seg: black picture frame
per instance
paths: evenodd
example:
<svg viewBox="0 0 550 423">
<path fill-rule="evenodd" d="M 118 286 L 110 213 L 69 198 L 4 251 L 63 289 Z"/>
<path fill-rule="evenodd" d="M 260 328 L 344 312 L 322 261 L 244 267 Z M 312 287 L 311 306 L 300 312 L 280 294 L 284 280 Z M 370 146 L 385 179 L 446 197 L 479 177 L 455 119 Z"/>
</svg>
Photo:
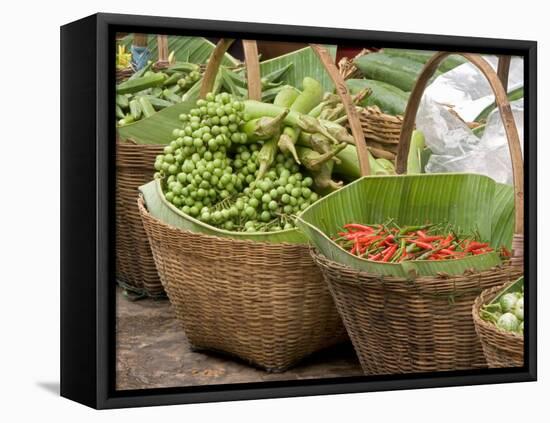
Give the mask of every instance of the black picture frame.
<svg viewBox="0 0 550 423">
<path fill-rule="evenodd" d="M 536 318 L 537 276 L 536 255 L 537 233 L 536 165 L 537 113 L 537 44 L 533 41 L 464 37 L 234 22 L 99 13 L 61 27 L 61 395 L 97 409 L 328 394 L 532 381 L 537 378 L 537 322 Z M 114 200 L 114 100 L 114 36 L 115 32 L 136 32 L 160 34 L 194 34 L 204 36 L 365 45 L 515 55 L 524 56 L 526 100 L 524 133 L 525 185 L 525 261 L 526 293 L 525 364 L 523 368 L 497 369 L 328 379 L 120 391 L 114 390 Z"/>
</svg>

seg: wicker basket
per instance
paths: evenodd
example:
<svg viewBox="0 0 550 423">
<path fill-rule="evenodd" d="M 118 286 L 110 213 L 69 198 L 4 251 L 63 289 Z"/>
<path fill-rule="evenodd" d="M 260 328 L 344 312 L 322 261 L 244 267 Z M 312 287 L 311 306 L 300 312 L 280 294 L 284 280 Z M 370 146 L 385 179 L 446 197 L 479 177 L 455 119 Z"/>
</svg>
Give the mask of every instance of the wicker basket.
<svg viewBox="0 0 550 423">
<path fill-rule="evenodd" d="M 138 194 L 138 187 L 154 178 L 154 164 L 156 156 L 162 153 L 164 145 L 148 145 L 136 144 L 131 140 L 121 141 L 117 139 L 116 156 L 116 277 L 119 284 L 125 289 L 141 296 L 158 297 L 165 297 L 165 293 L 158 275 L 150 248 L 135 201 Z M 157 35 L 158 59 L 153 65 L 154 70 L 158 71 L 168 66 L 168 41 L 166 35 Z M 133 68 L 117 71 L 117 81 L 126 79 L 134 73 Z"/>
<path fill-rule="evenodd" d="M 162 146 L 152 145 L 138 145 L 128 142 L 117 142 L 116 158 L 116 278 L 124 288 L 139 294 L 144 294 L 154 297 L 164 295 L 164 291 L 157 272 L 146 234 L 144 230 L 136 203 L 136 198 L 138 194 L 138 187 L 151 180 L 154 174 L 153 164 L 156 156 L 162 152 Z"/>
<path fill-rule="evenodd" d="M 487 367 L 481 345 L 475 331 L 472 315 L 472 304 L 483 289 L 491 288 L 517 279 L 523 272 L 523 165 L 518 135 L 505 92 L 495 72 L 480 56 L 464 52 L 463 56 L 477 66 L 487 78 L 493 90 L 502 116 L 511 153 L 514 176 L 515 202 L 515 223 L 512 250 L 513 257 L 505 266 L 482 272 L 472 272 L 457 276 L 441 275 L 429 277 L 412 275 L 408 278 L 381 276 L 359 271 L 333 261 L 313 251 L 312 256 L 321 269 L 366 374 L 379 374 L 454 370 Z M 438 65 L 449 53 L 436 53 L 425 65 L 411 94 L 403 122 L 397 151 L 396 172 L 401 175 L 406 169 L 408 150 L 416 114 L 423 91 Z"/>
<path fill-rule="evenodd" d="M 367 146 L 372 155 L 376 158 L 384 158 L 395 161 L 403 119 L 401 115 L 392 115 L 384 113 L 376 106 L 368 106 L 361 108 L 359 116 Z M 352 59 L 346 57 L 342 58 L 338 64 L 340 74 L 344 80 L 362 77 L 360 70 L 353 64 L 353 60 L 377 50 L 364 49 Z M 499 58 L 498 67 L 498 75 L 503 86 L 507 87 L 507 79 L 510 62 L 510 56 L 503 56 Z M 478 124 L 468 123 L 469 126 L 474 127 Z M 454 112 L 452 108 L 450 112 Z"/>
<path fill-rule="evenodd" d="M 313 251 L 312 256 L 321 269 L 351 339 L 364 371 L 367 375 L 459 370 L 487 367 L 484 354 L 474 329 L 471 313 L 472 304 L 483 289 L 500 285 L 507 280 L 512 281 L 522 274 L 521 268 L 510 266 L 479 273 L 456 276 L 419 277 L 415 280 L 397 277 L 383 277 L 358 271 L 330 260 Z"/>
<path fill-rule="evenodd" d="M 477 298 L 472 308 L 472 314 L 476 332 L 481 342 L 487 363 L 490 368 L 496 368 L 523 367 L 524 363 L 524 337 L 518 334 L 502 330 L 498 328 L 493 324 L 482 319 L 479 314 L 481 307 L 491 301 L 507 285 L 501 285 L 484 291 Z"/>
<path fill-rule="evenodd" d="M 229 239 L 189 232 L 167 225 L 148 214 L 140 197 L 138 205 L 160 277 L 173 307 L 189 341 L 195 349 L 213 350 L 230 354 L 269 371 L 278 372 L 286 369 L 312 353 L 346 340 L 347 336 L 331 297 L 319 271 L 310 257 L 307 246 L 298 244 L 275 244 Z"/>
</svg>

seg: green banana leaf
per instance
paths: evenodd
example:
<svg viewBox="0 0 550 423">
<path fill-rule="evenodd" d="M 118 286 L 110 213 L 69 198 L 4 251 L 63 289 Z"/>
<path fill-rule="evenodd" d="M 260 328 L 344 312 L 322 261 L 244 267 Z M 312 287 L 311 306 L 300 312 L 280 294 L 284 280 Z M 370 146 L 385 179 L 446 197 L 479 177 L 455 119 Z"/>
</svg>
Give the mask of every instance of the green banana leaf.
<svg viewBox="0 0 550 423">
<path fill-rule="evenodd" d="M 495 193 L 493 202 L 492 235 L 491 241 L 494 246 L 503 246 L 510 250 L 513 236 L 515 219 L 514 192 L 513 186 L 505 184 L 497 183 L 495 189 Z"/>
<path fill-rule="evenodd" d="M 297 229 L 290 229 L 267 233 L 263 232 L 233 232 L 217 228 L 202 222 L 182 212 L 166 200 L 162 192 L 160 180 L 153 180 L 139 188 L 145 203 L 150 214 L 163 222 L 167 224 L 184 230 L 227 238 L 246 240 L 251 240 L 259 242 L 303 244 L 307 244 L 307 238 Z"/>
<path fill-rule="evenodd" d="M 178 116 L 183 113 L 188 113 L 195 105 L 195 100 L 192 99 L 166 108 L 156 113 L 150 117 L 125 126 L 119 127 L 117 129 L 119 137 L 123 140 L 131 139 L 139 144 L 166 144 L 174 139 L 172 133 L 175 128 L 181 127 L 181 122 Z"/>
<path fill-rule="evenodd" d="M 318 81 L 326 91 L 334 91 L 334 85 L 323 65 L 311 47 L 305 47 L 305 48 L 271 59 L 264 61 L 260 63 L 260 70 L 262 77 L 289 65 L 289 70 L 284 74 L 280 80 L 285 84 L 291 85 L 301 90 L 304 77 L 308 76 Z M 332 45 L 325 45 L 331 56 L 335 59 L 336 53 L 336 46 Z"/>
<path fill-rule="evenodd" d="M 498 253 L 494 252 L 461 259 L 445 261 L 416 261 L 397 263 L 380 263 L 360 258 L 349 253 L 336 244 L 330 237 L 340 231 L 344 224 L 352 222 L 372 224 L 384 222 L 389 218 L 394 218 L 399 225 L 415 225 L 427 223 L 451 223 L 466 232 L 477 231 L 482 240 L 490 242 L 493 246 L 501 247 L 493 243 L 493 214 L 496 183 L 490 178 L 482 175 L 449 173 L 399 176 L 376 176 L 364 177 L 321 199 L 298 216 L 297 223 L 317 249 L 330 259 L 360 270 L 378 274 L 407 277 L 412 270 L 419 275 L 434 275 L 441 271 L 450 274 L 461 274 L 468 269 L 482 270 L 498 265 L 501 261 Z M 506 221 L 504 216 L 497 216 L 498 221 Z M 503 237 L 495 236 L 496 242 Z"/>
<path fill-rule="evenodd" d="M 169 53 L 175 51 L 175 57 L 177 61 L 201 64 L 206 63 L 216 45 L 202 37 L 174 36 L 168 36 L 168 49 Z M 148 35 L 148 48 L 151 54 L 149 59 L 155 62 L 158 58 L 158 44 L 156 35 Z M 226 53 L 221 63 L 226 66 L 235 66 L 241 63 L 239 60 Z M 128 51 L 133 41 L 133 34 L 129 34 L 118 43 L 125 45 Z"/>
</svg>

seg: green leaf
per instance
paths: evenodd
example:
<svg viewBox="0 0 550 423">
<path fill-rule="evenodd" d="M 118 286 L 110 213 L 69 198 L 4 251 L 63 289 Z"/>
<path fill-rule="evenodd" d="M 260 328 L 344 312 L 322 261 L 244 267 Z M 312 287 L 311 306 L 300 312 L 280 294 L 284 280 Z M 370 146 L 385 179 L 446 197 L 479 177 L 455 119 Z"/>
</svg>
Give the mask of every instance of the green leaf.
<svg viewBox="0 0 550 423">
<path fill-rule="evenodd" d="M 514 192 L 513 186 L 505 184 L 497 183 L 495 189 L 495 193 L 493 203 L 492 234 L 492 242 L 495 247 L 504 246 L 508 249 L 511 249 L 512 240 L 513 236 L 515 219 Z"/>
<path fill-rule="evenodd" d="M 168 49 L 169 53 L 175 51 L 175 57 L 177 61 L 201 64 L 206 63 L 216 45 L 202 37 L 174 36 L 168 36 Z M 151 54 L 149 59 L 155 62 L 158 58 L 158 44 L 156 35 L 148 35 L 148 48 Z M 227 53 L 221 63 L 226 66 L 236 66 L 241 62 Z M 133 39 L 133 34 L 129 34 L 118 42 L 126 46 L 129 52 Z"/>
<path fill-rule="evenodd" d="M 474 120 L 476 122 L 485 122 L 490 113 L 497 107 L 495 101 L 482 110 L 479 114 Z M 518 100 L 524 97 L 524 90 L 523 86 L 508 92 L 507 97 L 510 102 Z"/>
<path fill-rule="evenodd" d="M 291 85 L 297 88 L 301 89 L 303 78 L 308 76 L 320 82 L 325 91 L 334 91 L 334 85 L 323 65 L 311 47 L 304 48 L 269 60 L 264 61 L 260 63 L 260 71 L 262 76 L 265 76 L 284 67 L 289 66 L 288 70 L 282 77 L 283 84 Z M 336 46 L 325 46 L 333 58 L 336 56 Z"/>
<path fill-rule="evenodd" d="M 493 204 L 495 199 L 496 183 L 490 178 L 482 175 L 468 174 L 425 174 L 423 175 L 389 176 L 376 176 L 364 177 L 321 199 L 298 216 L 298 225 L 317 248 L 328 258 L 360 270 L 383 275 L 392 275 L 405 277 L 413 270 L 420 275 L 433 275 L 440 271 L 458 275 L 471 268 L 482 270 L 492 267 L 500 263 L 499 255 L 495 252 L 461 259 L 445 261 L 420 261 L 397 263 L 382 263 L 366 260 L 350 254 L 329 238 L 340 231 L 344 224 L 352 222 L 371 224 L 381 223 L 392 217 L 400 225 L 414 225 L 428 223 L 451 223 L 466 232 L 477 231 L 480 235 L 481 239 L 493 243 Z"/>
<path fill-rule="evenodd" d="M 251 233 L 249 232 L 232 232 L 214 227 L 185 214 L 166 200 L 162 192 L 161 185 L 159 180 L 154 180 L 138 188 L 144 197 L 144 201 L 150 214 L 156 218 L 169 225 L 177 227 L 184 230 L 227 238 L 246 240 L 251 240 L 259 242 L 304 244 L 308 242 L 306 238 L 298 229 L 289 229 L 270 233 L 260 232 Z"/>
<path fill-rule="evenodd" d="M 140 144 L 167 144 L 175 138 L 172 134 L 174 129 L 180 127 L 181 123 L 178 116 L 183 113 L 188 113 L 195 105 L 196 99 L 191 99 L 166 108 L 156 113 L 149 118 L 143 119 L 131 124 L 117 128 L 119 136 L 122 140 L 131 139 Z"/>
</svg>

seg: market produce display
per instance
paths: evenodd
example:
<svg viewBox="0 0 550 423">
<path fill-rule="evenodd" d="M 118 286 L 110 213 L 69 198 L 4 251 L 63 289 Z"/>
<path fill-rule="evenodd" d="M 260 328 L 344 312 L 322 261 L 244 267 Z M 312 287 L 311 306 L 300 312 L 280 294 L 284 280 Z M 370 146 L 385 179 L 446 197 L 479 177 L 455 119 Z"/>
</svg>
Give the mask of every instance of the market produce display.
<svg viewBox="0 0 550 423">
<path fill-rule="evenodd" d="M 345 224 L 340 232 L 333 238 L 335 242 L 351 254 L 370 260 L 384 262 L 398 262 L 418 260 L 452 260 L 492 252 L 493 250 L 488 243 L 480 242 L 478 234 L 465 235 L 459 234 L 448 225 L 436 224 L 428 224 L 416 226 L 407 226 L 401 227 L 392 219 L 382 224 L 371 225 L 355 223 Z"/>
<path fill-rule="evenodd" d="M 200 66 L 192 63 L 176 62 L 165 69 L 155 72 L 152 68 L 154 64 L 150 63 L 125 81 L 116 86 L 116 104 L 115 108 L 118 126 L 128 125 L 143 118 L 148 118 L 160 110 L 182 101 L 182 95 L 190 89 L 201 77 Z"/>
<path fill-rule="evenodd" d="M 485 320 L 494 323 L 498 328 L 506 331 L 520 333 L 522 334 L 524 330 L 524 295 L 523 284 L 520 291 L 514 292 L 509 292 L 499 296 L 497 301 L 493 300 L 490 304 L 485 304 L 480 311 L 480 316 Z"/>
<path fill-rule="evenodd" d="M 332 173 L 335 163 L 341 164 L 338 154 L 349 147 L 356 156 L 353 139 L 346 129 L 337 123 L 307 115 L 323 100 L 323 89 L 315 79 L 305 77 L 300 91 L 290 86 L 282 86 L 272 103 L 248 100 L 242 101 L 230 93 L 210 94 L 196 102 L 196 107 L 180 116 L 183 126 L 172 131 L 175 139 L 164 148 L 164 154 L 158 156 L 155 163 L 156 177 L 162 179 L 165 198 L 184 213 L 210 225 L 232 231 L 271 232 L 294 228 L 294 216 L 307 208 L 322 195 L 342 186 L 342 182 L 332 180 Z"/>
</svg>

